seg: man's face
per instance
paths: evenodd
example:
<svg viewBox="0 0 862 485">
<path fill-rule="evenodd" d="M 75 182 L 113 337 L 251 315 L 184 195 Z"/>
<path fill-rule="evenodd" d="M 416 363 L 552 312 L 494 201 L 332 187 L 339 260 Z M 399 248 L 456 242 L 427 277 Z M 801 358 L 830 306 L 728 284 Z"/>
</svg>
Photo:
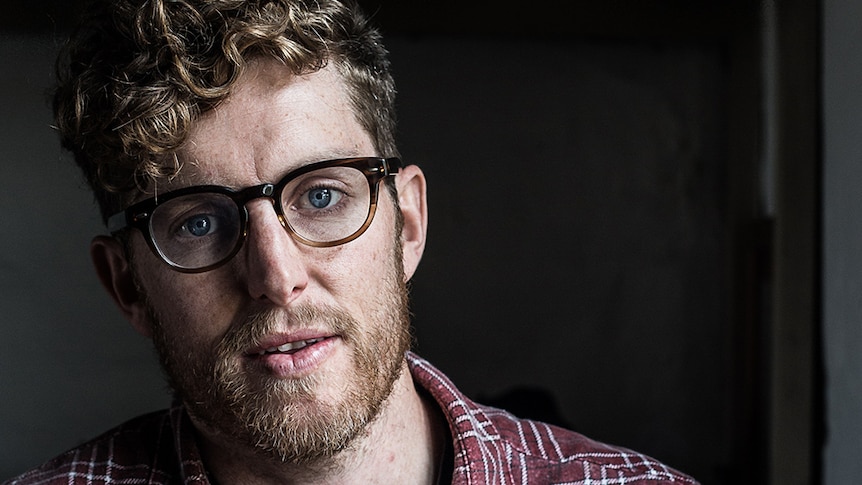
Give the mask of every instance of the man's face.
<svg viewBox="0 0 862 485">
<path fill-rule="evenodd" d="M 410 343 L 404 268 L 395 205 L 385 188 L 380 189 L 380 206 L 369 230 L 355 241 L 332 248 L 313 248 L 294 241 L 281 225 L 269 199 L 258 199 L 249 203 L 249 232 L 243 248 L 228 264 L 201 274 L 175 273 L 151 253 L 138 233 L 132 237 L 132 266 L 146 312 L 136 326 L 151 333 L 168 376 L 199 427 L 213 439 L 254 446 L 284 460 L 308 464 L 342 450 L 374 418 L 404 368 L 404 354 Z M 275 181 L 302 165 L 327 159 L 376 155 L 370 138 L 355 120 L 344 84 L 332 67 L 298 78 L 274 63 L 252 63 L 229 98 L 195 125 L 186 148 L 178 156 L 184 167 L 179 177 L 156 189 L 161 192 L 191 185 L 215 184 L 240 188 Z"/>
</svg>

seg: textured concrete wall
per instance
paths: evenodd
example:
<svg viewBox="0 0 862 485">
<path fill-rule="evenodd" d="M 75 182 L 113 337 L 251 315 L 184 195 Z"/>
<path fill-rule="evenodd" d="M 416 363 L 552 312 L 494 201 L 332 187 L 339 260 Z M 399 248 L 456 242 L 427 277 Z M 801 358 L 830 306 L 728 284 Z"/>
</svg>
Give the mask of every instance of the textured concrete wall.
<svg viewBox="0 0 862 485">
<path fill-rule="evenodd" d="M 823 112 L 824 116 L 823 235 L 823 320 L 826 374 L 825 416 L 827 429 L 823 484 L 836 485 L 858 482 L 862 469 L 858 451 L 862 446 L 862 368 L 862 223 L 862 121 L 862 92 L 859 87 L 862 76 L 862 52 L 858 49 L 862 38 L 862 4 L 849 0 L 828 0 L 824 2 L 823 29 Z"/>
</svg>

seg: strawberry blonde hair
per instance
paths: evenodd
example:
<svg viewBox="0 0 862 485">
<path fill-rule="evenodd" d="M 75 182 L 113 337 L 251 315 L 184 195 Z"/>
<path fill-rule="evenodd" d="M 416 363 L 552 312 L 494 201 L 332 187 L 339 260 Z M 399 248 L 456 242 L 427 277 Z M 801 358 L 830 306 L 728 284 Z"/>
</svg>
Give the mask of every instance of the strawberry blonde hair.
<svg viewBox="0 0 862 485">
<path fill-rule="evenodd" d="M 395 88 L 382 38 L 354 2 L 331 0 L 93 0 L 85 9 L 82 21 L 59 56 L 57 64 L 57 85 L 53 103 L 56 125 L 63 147 L 70 150 L 90 185 L 105 219 L 128 204 L 131 198 L 160 178 L 173 176 L 181 169 L 175 154 L 188 137 L 196 119 L 225 99 L 250 59 L 260 57 L 276 59 L 296 74 L 312 73 L 331 62 L 346 81 L 357 120 L 370 135 L 380 156 L 398 156 L 395 141 Z"/>
</svg>

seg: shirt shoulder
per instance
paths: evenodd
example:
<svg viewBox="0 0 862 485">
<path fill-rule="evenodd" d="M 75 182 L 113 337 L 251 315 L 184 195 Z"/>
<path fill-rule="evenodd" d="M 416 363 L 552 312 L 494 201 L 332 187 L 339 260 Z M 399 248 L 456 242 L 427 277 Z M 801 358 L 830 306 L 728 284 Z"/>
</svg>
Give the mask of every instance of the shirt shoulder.
<svg viewBox="0 0 862 485">
<path fill-rule="evenodd" d="M 499 445 L 505 455 L 519 456 L 524 462 L 518 464 L 514 458 L 511 462 L 518 466 L 522 475 L 526 475 L 528 483 L 561 483 L 580 482 L 597 484 L 624 483 L 675 484 L 697 484 L 694 479 L 646 455 L 628 449 L 599 442 L 573 431 L 538 421 L 520 419 L 505 411 L 477 405 L 480 412 L 486 416 L 491 425 L 486 428 L 491 429 L 499 436 Z"/>
<path fill-rule="evenodd" d="M 436 400 L 449 423 L 454 448 L 453 483 L 488 484 L 531 483 L 541 484 L 588 483 L 596 485 L 611 484 L 697 484 L 694 479 L 650 457 L 627 449 L 598 442 L 576 432 L 534 420 L 521 419 L 504 410 L 478 404 L 463 395 L 445 375 L 425 360 L 410 352 L 408 362 L 415 382 Z"/>
<path fill-rule="evenodd" d="M 160 484 L 174 483 L 179 472 L 172 431 L 170 411 L 165 410 L 144 415 L 126 422 L 74 448 L 47 461 L 40 466 L 7 481 L 2 485 L 96 484 L 123 483 Z"/>
</svg>

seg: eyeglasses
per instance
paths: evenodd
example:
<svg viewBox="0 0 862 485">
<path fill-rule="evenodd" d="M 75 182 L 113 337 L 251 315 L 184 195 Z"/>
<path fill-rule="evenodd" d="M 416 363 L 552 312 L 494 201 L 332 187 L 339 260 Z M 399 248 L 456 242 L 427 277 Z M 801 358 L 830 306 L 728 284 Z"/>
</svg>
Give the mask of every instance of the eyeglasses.
<svg viewBox="0 0 862 485">
<path fill-rule="evenodd" d="M 397 173 L 402 166 L 401 159 L 363 157 L 323 161 L 307 165 L 291 172 L 275 184 L 263 184 L 239 190 L 213 185 L 186 187 L 139 202 L 108 218 L 108 228 L 112 235 L 131 227 L 139 229 L 153 252 L 175 270 L 187 273 L 198 273 L 214 269 L 228 261 L 239 251 L 246 237 L 249 217 L 246 204 L 252 200 L 263 197 L 272 199 L 279 219 L 290 235 L 299 242 L 314 247 L 331 247 L 349 242 L 362 235 L 372 222 L 377 206 L 379 181 Z"/>
</svg>

